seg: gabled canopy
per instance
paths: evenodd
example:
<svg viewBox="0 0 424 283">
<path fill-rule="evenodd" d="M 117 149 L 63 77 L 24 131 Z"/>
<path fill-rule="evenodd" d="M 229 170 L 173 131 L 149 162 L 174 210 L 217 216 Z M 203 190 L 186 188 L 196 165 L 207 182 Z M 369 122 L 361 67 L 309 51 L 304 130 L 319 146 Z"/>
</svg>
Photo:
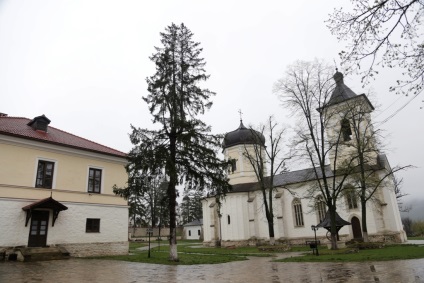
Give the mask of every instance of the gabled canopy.
<svg viewBox="0 0 424 283">
<path fill-rule="evenodd" d="M 321 223 L 320 223 L 315 227 L 321 227 L 326 229 L 329 230 L 331 229 L 331 220 L 329 211 L 327 211 L 325 216 Z M 336 227 L 338 232 L 343 226 L 347 225 L 351 225 L 351 223 L 344 220 L 339 216 L 337 212 L 335 212 L 336 216 Z"/>
<path fill-rule="evenodd" d="M 32 215 L 32 211 L 36 209 L 49 209 L 53 210 L 53 219 L 52 226 L 54 226 L 54 224 L 57 218 L 60 211 L 69 209 L 66 206 L 55 200 L 51 197 L 50 197 L 38 201 L 23 207 L 22 210 L 26 211 L 26 221 L 25 225 L 26 227 Z"/>
</svg>

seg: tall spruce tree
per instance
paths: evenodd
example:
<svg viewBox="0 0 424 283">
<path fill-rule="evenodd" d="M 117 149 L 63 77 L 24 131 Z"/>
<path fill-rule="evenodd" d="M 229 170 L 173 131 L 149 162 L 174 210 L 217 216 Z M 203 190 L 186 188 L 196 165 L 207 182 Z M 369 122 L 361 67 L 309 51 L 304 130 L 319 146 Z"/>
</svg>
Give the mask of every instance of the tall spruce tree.
<svg viewBox="0 0 424 283">
<path fill-rule="evenodd" d="M 153 76 L 146 78 L 149 94 L 142 99 L 148 104 L 154 123 L 159 125 L 159 130 L 138 129 L 133 127 L 131 141 L 135 146 L 130 154 L 141 169 L 154 171 L 164 167 L 166 175 L 169 179 L 167 191 L 170 226 L 170 261 L 178 261 L 176 234 L 176 200 L 178 195 L 177 186 L 183 184 L 188 189 L 209 189 L 213 194 L 222 195 L 230 189 L 225 172 L 228 163 L 217 158 L 216 153 L 220 147 L 220 137 L 211 134 L 211 127 L 202 122 L 198 117 L 211 107 L 210 97 L 216 94 L 211 91 L 201 87 L 201 83 L 209 78 L 204 69 L 205 61 L 200 56 L 202 50 L 200 43 L 192 41 L 193 33 L 183 24 L 178 25 L 170 24 L 161 35 L 162 47 L 155 47 L 156 52 L 149 58 L 155 63 L 156 70 Z"/>
</svg>

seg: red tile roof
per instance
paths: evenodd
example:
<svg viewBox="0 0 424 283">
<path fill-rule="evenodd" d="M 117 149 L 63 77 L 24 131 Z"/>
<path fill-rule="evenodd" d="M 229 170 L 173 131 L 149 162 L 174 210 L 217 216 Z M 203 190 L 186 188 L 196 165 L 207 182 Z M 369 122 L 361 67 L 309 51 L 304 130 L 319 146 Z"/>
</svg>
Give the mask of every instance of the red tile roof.
<svg viewBox="0 0 424 283">
<path fill-rule="evenodd" d="M 55 128 L 48 125 L 48 131 L 46 132 L 38 130 L 34 130 L 31 126 L 27 125 L 32 119 L 17 117 L 0 116 L 0 134 L 18 137 L 26 139 L 69 147 L 94 152 L 121 157 L 126 157 L 125 153 L 80 137 Z"/>
</svg>

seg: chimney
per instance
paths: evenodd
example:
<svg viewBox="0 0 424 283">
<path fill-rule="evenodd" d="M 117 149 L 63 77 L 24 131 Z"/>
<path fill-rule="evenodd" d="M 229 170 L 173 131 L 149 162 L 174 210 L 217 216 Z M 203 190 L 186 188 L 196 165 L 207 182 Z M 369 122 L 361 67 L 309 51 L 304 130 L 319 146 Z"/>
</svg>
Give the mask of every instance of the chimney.
<svg viewBox="0 0 424 283">
<path fill-rule="evenodd" d="M 47 132 L 48 126 L 48 125 L 51 121 L 43 114 L 43 115 L 36 117 L 27 124 L 27 125 L 31 126 L 34 130 L 38 130 L 42 131 Z"/>
<path fill-rule="evenodd" d="M 0 112 L 0 117 L 7 117 L 8 115 L 9 114 L 3 113 Z"/>
</svg>

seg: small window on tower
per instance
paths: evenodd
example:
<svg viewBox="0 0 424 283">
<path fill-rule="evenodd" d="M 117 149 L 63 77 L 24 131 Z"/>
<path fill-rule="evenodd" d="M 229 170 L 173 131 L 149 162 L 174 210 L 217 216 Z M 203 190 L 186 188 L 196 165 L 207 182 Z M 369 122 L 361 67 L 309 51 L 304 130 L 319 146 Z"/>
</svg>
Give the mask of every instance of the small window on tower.
<svg viewBox="0 0 424 283">
<path fill-rule="evenodd" d="M 234 173 L 237 170 L 236 159 L 231 159 L 229 160 L 228 173 L 230 174 Z"/>
<path fill-rule="evenodd" d="M 347 141 L 351 140 L 352 131 L 351 130 L 350 124 L 348 119 L 343 119 L 341 123 L 341 130 L 343 138 L 343 141 Z"/>
</svg>

